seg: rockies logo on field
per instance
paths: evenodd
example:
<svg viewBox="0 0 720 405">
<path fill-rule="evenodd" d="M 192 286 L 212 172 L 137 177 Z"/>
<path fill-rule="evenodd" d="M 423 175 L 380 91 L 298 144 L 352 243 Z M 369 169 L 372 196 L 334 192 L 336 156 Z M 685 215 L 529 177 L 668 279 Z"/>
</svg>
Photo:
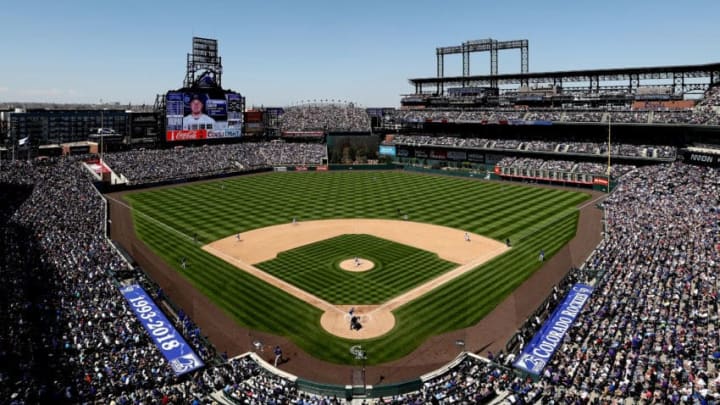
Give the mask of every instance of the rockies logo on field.
<svg viewBox="0 0 720 405">
<path fill-rule="evenodd" d="M 349 352 L 353 355 L 356 360 L 361 360 L 366 358 L 366 353 L 362 346 L 358 345 L 353 345 L 355 346 L 351 346 Z"/>
</svg>

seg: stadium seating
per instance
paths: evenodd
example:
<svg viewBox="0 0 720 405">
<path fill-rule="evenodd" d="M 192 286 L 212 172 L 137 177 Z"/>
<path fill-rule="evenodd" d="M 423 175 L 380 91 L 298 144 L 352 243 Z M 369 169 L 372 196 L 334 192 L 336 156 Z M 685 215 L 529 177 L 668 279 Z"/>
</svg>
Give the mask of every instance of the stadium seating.
<svg viewBox="0 0 720 405">
<path fill-rule="evenodd" d="M 708 403 L 720 399 L 718 312 L 718 251 L 720 170 L 677 163 L 640 167 L 624 175 L 614 193 L 604 202 L 606 231 L 603 240 L 583 266 L 557 287 L 509 345 L 510 352 L 491 354 L 485 360 L 470 356 L 445 373 L 425 382 L 421 391 L 376 401 L 380 403 L 474 403 L 501 399 L 513 403 L 583 403 L 630 399 L 652 403 Z M 0 301 L 5 332 L 0 338 L 0 396 L 16 403 L 72 402 L 129 403 L 200 403 L 218 392 L 239 403 L 343 403 L 337 398 L 318 397 L 299 391 L 292 381 L 265 371 L 252 358 L 223 359 L 200 337 L 200 331 L 183 312 L 172 320 L 208 366 L 184 379 L 177 379 L 119 293 L 118 286 L 130 277 L 144 285 L 158 302 L 164 299 L 162 292 L 126 262 L 103 235 L 105 205 L 76 158 L 54 158 L 43 161 L 4 161 L 0 175 L 3 203 L 0 207 L 1 242 L 0 279 L 8 288 Z M 507 368 L 525 342 L 545 319 L 573 280 L 591 281 L 596 290 L 538 382 L 524 379 Z M 192 170 L 168 168 L 189 158 L 184 151 L 170 150 L 109 155 L 105 158 L 140 182 L 218 170 L 227 166 L 200 163 Z M 299 160 L 284 154 L 301 150 L 309 160 L 321 153 L 312 146 L 265 146 L 263 157 L 240 162 L 265 164 Z M 502 148 L 574 149 L 602 153 L 602 145 L 562 143 L 547 145 L 502 141 Z M 563 160 L 514 159 L 507 164 L 528 167 L 567 169 L 570 164 Z M 227 154 L 225 147 L 191 152 L 211 160 L 214 153 Z M 619 145 L 612 153 L 631 154 L 640 150 Z M 139 169 L 150 157 L 155 163 L 149 174 Z M 498 141 L 476 140 L 477 144 L 497 146 Z"/>
<path fill-rule="evenodd" d="M 517 108 L 500 107 L 494 108 L 453 109 L 431 108 L 420 110 L 398 110 L 388 118 L 391 123 L 406 124 L 428 122 L 471 123 L 504 123 L 515 120 L 532 121 L 549 121 L 563 123 L 600 123 L 635 124 L 720 125 L 720 112 L 716 107 L 720 106 L 720 85 L 708 89 L 700 103 L 694 108 L 681 108 L 669 110 L 666 107 L 647 105 L 639 109 L 629 103 L 623 106 L 615 106 L 611 109 L 603 108 L 572 107 L 558 108 L 517 106 Z"/>
<path fill-rule="evenodd" d="M 607 156 L 607 147 L 606 143 L 586 142 L 580 142 L 526 141 L 514 139 L 503 139 L 465 138 L 445 136 L 411 135 L 396 135 L 389 144 L 415 146 L 446 146 L 459 148 L 474 149 L 522 151 L 527 151 L 547 153 L 556 153 L 560 155 L 577 154 L 575 155 Z M 650 159 L 657 159 L 670 160 L 676 157 L 677 149 L 673 147 L 664 145 L 644 145 L 612 144 L 611 156 Z"/>
<path fill-rule="evenodd" d="M 208 146 L 193 148 L 182 148 L 167 150 L 140 150 L 108 154 L 104 156 L 105 161 L 115 172 L 123 175 L 133 184 L 141 184 L 180 179 L 188 179 L 218 174 L 241 173 L 245 171 L 282 165 L 319 165 L 326 156 L 325 145 L 314 143 L 270 143 L 266 142 Z"/>
<path fill-rule="evenodd" d="M 280 124 L 281 132 L 297 132 L 312 131 L 335 132 L 370 132 L 370 118 L 365 109 L 356 107 L 352 104 L 309 104 L 305 105 L 285 108 L 285 112 L 280 118 Z"/>
</svg>

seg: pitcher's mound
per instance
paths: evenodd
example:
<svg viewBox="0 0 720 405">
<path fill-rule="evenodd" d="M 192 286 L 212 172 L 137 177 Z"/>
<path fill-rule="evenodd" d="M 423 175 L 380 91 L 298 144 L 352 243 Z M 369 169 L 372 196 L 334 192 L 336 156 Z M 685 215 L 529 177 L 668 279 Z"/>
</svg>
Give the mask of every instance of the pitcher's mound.
<svg viewBox="0 0 720 405">
<path fill-rule="evenodd" d="M 353 258 L 345 260 L 339 263 L 339 267 L 344 270 L 354 272 L 362 272 L 372 270 L 375 266 L 374 262 L 363 258 L 357 258 L 357 260 Z"/>
<path fill-rule="evenodd" d="M 330 333 L 337 336 L 348 339 L 361 340 L 375 338 L 384 335 L 393 329 L 395 325 L 395 319 L 393 313 L 387 309 L 376 305 L 362 305 L 358 306 L 344 305 L 340 305 L 323 313 L 320 321 L 323 328 Z M 352 308 L 356 309 L 353 314 L 360 326 L 355 328 L 351 326 L 351 317 L 348 311 Z"/>
</svg>

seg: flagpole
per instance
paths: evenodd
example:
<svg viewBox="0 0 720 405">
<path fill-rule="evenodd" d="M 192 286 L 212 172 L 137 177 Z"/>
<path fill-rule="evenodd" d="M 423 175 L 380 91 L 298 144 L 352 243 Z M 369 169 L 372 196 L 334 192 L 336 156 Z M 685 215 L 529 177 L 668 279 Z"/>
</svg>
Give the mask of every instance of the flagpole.
<svg viewBox="0 0 720 405">
<path fill-rule="evenodd" d="M 608 117 L 608 143 L 607 166 L 607 172 L 608 184 L 607 188 L 609 194 L 610 191 L 611 171 L 611 115 L 609 112 Z"/>
</svg>

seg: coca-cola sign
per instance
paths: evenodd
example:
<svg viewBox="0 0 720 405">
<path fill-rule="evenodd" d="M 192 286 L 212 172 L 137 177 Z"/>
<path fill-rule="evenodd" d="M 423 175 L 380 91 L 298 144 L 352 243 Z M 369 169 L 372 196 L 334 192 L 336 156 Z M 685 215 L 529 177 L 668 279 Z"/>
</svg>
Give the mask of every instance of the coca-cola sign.
<svg viewBox="0 0 720 405">
<path fill-rule="evenodd" d="M 207 139 L 207 130 L 175 130 L 173 131 L 167 131 L 166 136 L 166 141 L 185 141 Z"/>
</svg>

